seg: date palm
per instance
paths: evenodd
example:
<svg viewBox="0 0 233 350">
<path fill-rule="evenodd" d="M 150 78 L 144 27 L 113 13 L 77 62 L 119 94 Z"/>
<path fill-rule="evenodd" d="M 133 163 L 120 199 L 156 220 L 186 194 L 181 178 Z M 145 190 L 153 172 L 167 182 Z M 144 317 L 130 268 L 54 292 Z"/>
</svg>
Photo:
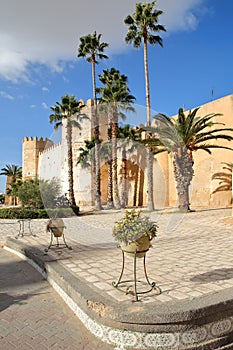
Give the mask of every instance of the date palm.
<svg viewBox="0 0 233 350">
<path fill-rule="evenodd" d="M 16 182 L 17 179 L 21 179 L 22 177 L 22 167 L 20 167 L 14 164 L 10 165 L 11 164 L 7 164 L 4 168 L 1 169 L 1 171 L 0 175 L 4 175 L 10 178 L 12 182 Z"/>
<path fill-rule="evenodd" d="M 117 173 L 117 148 L 118 126 L 118 122 L 119 116 L 124 117 L 123 111 L 133 110 L 132 104 L 136 98 L 130 94 L 130 90 L 128 87 L 128 79 L 126 75 L 120 74 L 119 70 L 112 68 L 109 70 L 103 70 L 103 74 L 99 75 L 99 79 L 102 84 L 105 85 L 103 88 L 98 88 L 98 93 L 100 93 L 101 97 L 99 100 L 100 104 L 104 104 L 107 109 L 108 119 L 108 135 L 109 139 L 112 143 L 112 151 L 110 156 L 109 154 L 109 166 L 108 177 L 109 175 L 108 184 L 108 203 L 112 202 L 111 201 L 111 188 L 111 177 L 112 175 L 113 189 L 113 196 L 114 204 L 117 209 L 121 207 L 119 195 Z"/>
<path fill-rule="evenodd" d="M 74 193 L 74 189 L 73 166 L 73 154 L 72 143 L 73 133 L 72 131 L 74 127 L 81 129 L 80 122 L 84 116 L 80 113 L 83 106 L 81 102 L 76 100 L 75 96 L 70 96 L 67 94 L 61 98 L 61 102 L 56 102 L 54 106 L 49 108 L 53 112 L 49 118 L 51 124 L 54 123 L 54 129 L 57 130 L 60 126 L 64 124 L 66 128 L 67 153 L 68 171 L 69 201 L 72 206 L 76 206 L 76 203 Z"/>
<path fill-rule="evenodd" d="M 127 152 L 130 153 L 134 151 L 138 146 L 140 146 L 141 139 L 141 135 L 135 129 L 131 128 L 129 124 L 127 124 L 122 127 L 119 127 L 118 131 L 119 145 L 121 149 L 122 158 L 121 169 L 122 178 L 121 199 L 121 205 L 124 209 L 126 207 L 128 203 L 127 192 L 127 176 L 128 172 L 127 165 Z M 135 185 L 137 186 L 137 182 Z M 136 188 L 135 191 L 136 193 Z"/>
<path fill-rule="evenodd" d="M 11 164 L 7 164 L 4 168 L 1 169 L 1 171 L 0 175 L 4 175 L 7 176 L 7 177 L 10 182 L 9 184 L 10 186 L 7 190 L 7 194 L 12 196 L 12 204 L 15 205 L 16 205 L 16 197 L 14 189 L 14 184 L 16 184 L 18 179 L 19 180 L 22 179 L 22 167 L 18 167 L 20 166 L 14 164 L 10 165 Z"/>
<path fill-rule="evenodd" d="M 233 150 L 233 149 L 224 145 L 217 144 L 212 141 L 220 140 L 233 141 L 233 136 L 229 134 L 233 129 L 224 127 L 225 124 L 218 122 L 215 118 L 220 117 L 222 114 L 212 113 L 202 117 L 197 115 L 199 107 L 185 114 L 182 108 L 179 110 L 177 118 L 170 118 L 162 114 L 155 116 L 155 120 L 156 126 L 150 128 L 150 132 L 160 139 L 160 140 L 167 149 L 173 156 L 173 163 L 178 199 L 178 205 L 181 210 L 190 210 L 189 188 L 194 174 L 193 166 L 194 162 L 193 156 L 193 152 L 201 150 L 211 154 L 211 150 L 217 148 Z"/>
<path fill-rule="evenodd" d="M 109 57 L 104 54 L 104 50 L 108 47 L 108 44 L 104 42 L 101 42 L 101 34 L 97 35 L 96 30 L 95 33 L 84 36 L 80 38 L 80 45 L 78 49 L 78 53 L 77 58 L 81 57 L 86 58 L 87 62 L 91 62 L 92 66 L 92 83 L 93 89 L 94 111 L 93 113 L 94 123 L 95 151 L 95 204 L 97 209 L 99 210 L 101 209 L 100 186 L 100 169 L 99 146 L 100 148 L 99 141 L 99 123 L 97 111 L 96 84 L 96 80 L 95 65 L 98 64 L 97 59 L 106 59 Z"/>
<path fill-rule="evenodd" d="M 147 119 L 147 126 L 151 126 L 150 98 L 149 71 L 148 70 L 148 44 L 153 45 L 158 44 L 163 47 L 163 41 L 161 37 L 152 33 L 158 33 L 161 31 L 167 31 L 162 25 L 158 24 L 158 20 L 159 16 L 163 13 L 163 11 L 155 9 L 156 0 L 149 3 L 145 2 L 136 3 L 135 11 L 132 16 L 130 14 L 125 18 L 124 23 L 129 26 L 127 36 L 126 34 L 125 40 L 127 44 L 133 44 L 134 47 L 139 49 L 143 41 L 144 60 L 145 82 L 146 97 Z M 150 148 L 147 146 L 147 166 L 148 200 L 147 206 L 149 210 L 154 210 L 153 195 L 153 156 Z"/>
</svg>

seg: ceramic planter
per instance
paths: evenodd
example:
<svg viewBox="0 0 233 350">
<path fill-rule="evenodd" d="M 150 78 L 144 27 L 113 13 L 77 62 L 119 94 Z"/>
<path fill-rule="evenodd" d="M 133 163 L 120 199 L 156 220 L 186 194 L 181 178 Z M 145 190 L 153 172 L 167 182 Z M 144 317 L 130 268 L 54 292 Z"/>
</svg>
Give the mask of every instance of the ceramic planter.
<svg viewBox="0 0 233 350">
<path fill-rule="evenodd" d="M 135 241 L 128 244 L 122 243 L 121 244 L 121 249 L 128 255 L 134 257 L 136 251 L 136 255 L 139 259 L 140 258 L 144 257 L 151 246 L 151 240 L 149 236 L 150 235 L 144 235 L 140 237 Z"/>
<path fill-rule="evenodd" d="M 64 234 L 63 233 L 65 226 L 64 221 L 61 219 L 50 219 L 47 225 L 47 231 L 49 231 L 53 233 L 54 237 L 60 237 Z"/>
</svg>

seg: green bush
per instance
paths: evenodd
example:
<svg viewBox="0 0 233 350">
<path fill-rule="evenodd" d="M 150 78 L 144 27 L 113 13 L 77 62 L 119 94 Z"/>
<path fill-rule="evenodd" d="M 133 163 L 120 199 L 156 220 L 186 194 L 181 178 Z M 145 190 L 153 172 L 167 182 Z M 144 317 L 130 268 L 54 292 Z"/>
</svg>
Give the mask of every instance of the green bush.
<svg viewBox="0 0 233 350">
<path fill-rule="evenodd" d="M 47 209 L 49 210 L 41 209 L 17 208 L 0 208 L 0 218 L 3 219 L 39 219 L 53 217 L 60 217 L 58 218 L 70 217 L 78 215 L 79 211 L 79 207 L 74 207 L 74 206 L 70 208 L 65 208 Z"/>
<path fill-rule="evenodd" d="M 63 218 L 68 217 L 77 216 L 79 212 L 79 207 L 77 206 L 72 206 L 68 208 L 61 208 L 47 209 L 47 210 L 49 217 Z"/>
</svg>

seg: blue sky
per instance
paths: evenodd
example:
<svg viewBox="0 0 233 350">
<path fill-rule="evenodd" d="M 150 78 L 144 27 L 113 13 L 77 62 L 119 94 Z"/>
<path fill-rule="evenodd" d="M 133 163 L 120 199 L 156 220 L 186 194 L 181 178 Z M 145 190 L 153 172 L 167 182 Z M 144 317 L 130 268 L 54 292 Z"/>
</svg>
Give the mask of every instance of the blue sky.
<svg viewBox="0 0 233 350">
<path fill-rule="evenodd" d="M 50 107 L 67 93 L 86 100 L 92 97 L 91 66 L 83 59 L 76 59 L 80 37 L 93 32 L 102 33 L 102 40 L 109 43 L 109 47 L 106 51 L 109 59 L 100 63 L 97 68 L 97 74 L 101 74 L 103 69 L 114 67 L 128 76 L 130 91 L 136 98 L 136 104 L 145 106 L 145 93 L 143 59 L 143 52 L 125 44 L 124 39 L 128 28 L 122 23 L 126 16 L 133 13 L 136 1 L 130 0 L 88 0 L 84 2 L 79 0 L 42 0 L 38 1 L 24 0 L 2 0 L 0 16 L 0 111 L 2 126 L 0 130 L 1 145 L 0 152 L 0 169 L 7 164 L 21 165 L 21 154 L 22 140 L 24 136 L 50 137 L 53 131 L 53 126 L 49 124 Z M 164 47 L 156 46 L 149 48 L 149 65 L 151 96 L 151 109 L 170 115 L 176 114 L 179 107 L 191 108 L 209 102 L 212 98 L 216 99 L 233 93 L 233 70 L 232 66 L 233 48 L 232 42 L 233 28 L 232 18 L 233 8 L 233 0 L 158 0 L 156 7 L 165 12 L 160 18 L 160 23 L 166 27 L 168 33 L 162 34 Z M 6 178 L 0 175 L 0 192 L 4 191 Z"/>
</svg>

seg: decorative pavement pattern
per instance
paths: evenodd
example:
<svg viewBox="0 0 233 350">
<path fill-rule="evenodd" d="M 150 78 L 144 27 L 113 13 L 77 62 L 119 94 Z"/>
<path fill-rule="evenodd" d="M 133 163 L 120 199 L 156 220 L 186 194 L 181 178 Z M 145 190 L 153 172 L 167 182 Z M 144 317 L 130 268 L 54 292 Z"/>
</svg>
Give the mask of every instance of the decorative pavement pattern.
<svg viewBox="0 0 233 350">
<path fill-rule="evenodd" d="M 159 295 L 153 295 L 153 292 L 144 298 L 143 302 L 165 302 L 173 300 L 191 299 L 197 297 L 233 286 L 233 256 L 232 252 L 233 236 L 233 226 L 223 219 L 231 216 L 231 209 L 212 210 L 193 212 L 184 215 L 176 213 L 170 214 L 152 212 L 151 217 L 159 224 L 158 235 L 152 242 L 153 246 L 147 254 L 146 265 L 149 279 L 156 282 L 163 292 Z M 118 280 L 121 271 L 122 257 L 121 252 L 113 241 L 111 232 L 115 221 L 122 217 L 123 211 L 113 212 L 107 211 L 103 213 L 64 219 L 66 226 L 65 233 L 67 241 L 71 240 L 77 242 L 72 244 L 71 259 L 65 259 L 61 262 L 72 272 L 82 278 L 94 288 L 100 289 L 119 301 L 124 301 L 131 296 L 125 296 L 112 287 L 112 282 Z M 47 220 L 33 220 L 31 225 L 32 231 L 38 237 L 29 237 L 25 236 L 22 238 L 32 245 L 43 245 L 46 249 L 50 240 L 50 235 L 45 230 Z M 6 236 L 16 236 L 19 226 L 17 220 L 0 220 L 0 241 L 4 241 Z M 127 256 L 128 263 L 125 269 L 125 278 L 132 278 L 133 259 Z M 142 259 L 138 259 L 137 265 L 139 270 L 139 276 L 143 269 Z"/>
<path fill-rule="evenodd" d="M 233 241 L 231 215 L 231 209 L 225 209 L 199 210 L 186 214 L 181 214 L 169 212 L 154 212 L 149 215 L 159 224 L 158 235 L 153 242 L 153 248 L 148 252 L 146 260 L 147 272 L 150 280 L 155 281 L 162 291 L 161 295 L 151 292 L 141 299 L 141 303 L 164 303 L 168 301 L 189 300 L 217 292 L 228 288 L 233 287 L 233 264 L 232 245 Z M 122 258 L 121 253 L 112 239 L 111 231 L 115 221 L 122 217 L 124 211 L 103 211 L 105 212 L 65 219 L 66 228 L 65 233 L 68 243 L 72 242 L 72 251 L 63 258 L 61 253 L 61 263 L 75 275 L 77 275 L 98 292 L 105 293 L 121 303 L 128 303 L 133 297 L 121 293 L 112 286 L 112 282 L 118 280 L 121 270 Z M 175 334 L 164 334 L 163 339 L 158 339 L 155 334 L 144 334 L 140 340 L 137 332 L 113 332 L 107 337 L 125 337 L 123 344 L 141 349 L 145 345 L 151 347 L 169 345 L 175 348 L 180 341 L 184 344 L 189 344 L 215 335 L 233 328 L 231 318 L 196 329 L 195 334 L 185 332 L 180 340 Z M 21 238 L 31 245 L 48 247 L 50 236 L 45 232 L 46 220 L 32 220 L 32 232 L 38 237 L 26 236 Z M 19 225 L 17 221 L 1 220 L 0 241 L 4 241 L 7 235 L 16 236 Z M 125 279 L 132 279 L 132 258 L 127 257 L 128 263 L 125 269 Z M 143 271 L 142 259 L 138 259 L 139 278 Z M 104 327 L 98 329 L 98 324 L 92 324 L 92 331 L 95 327 L 97 332 L 104 332 Z"/>
</svg>

